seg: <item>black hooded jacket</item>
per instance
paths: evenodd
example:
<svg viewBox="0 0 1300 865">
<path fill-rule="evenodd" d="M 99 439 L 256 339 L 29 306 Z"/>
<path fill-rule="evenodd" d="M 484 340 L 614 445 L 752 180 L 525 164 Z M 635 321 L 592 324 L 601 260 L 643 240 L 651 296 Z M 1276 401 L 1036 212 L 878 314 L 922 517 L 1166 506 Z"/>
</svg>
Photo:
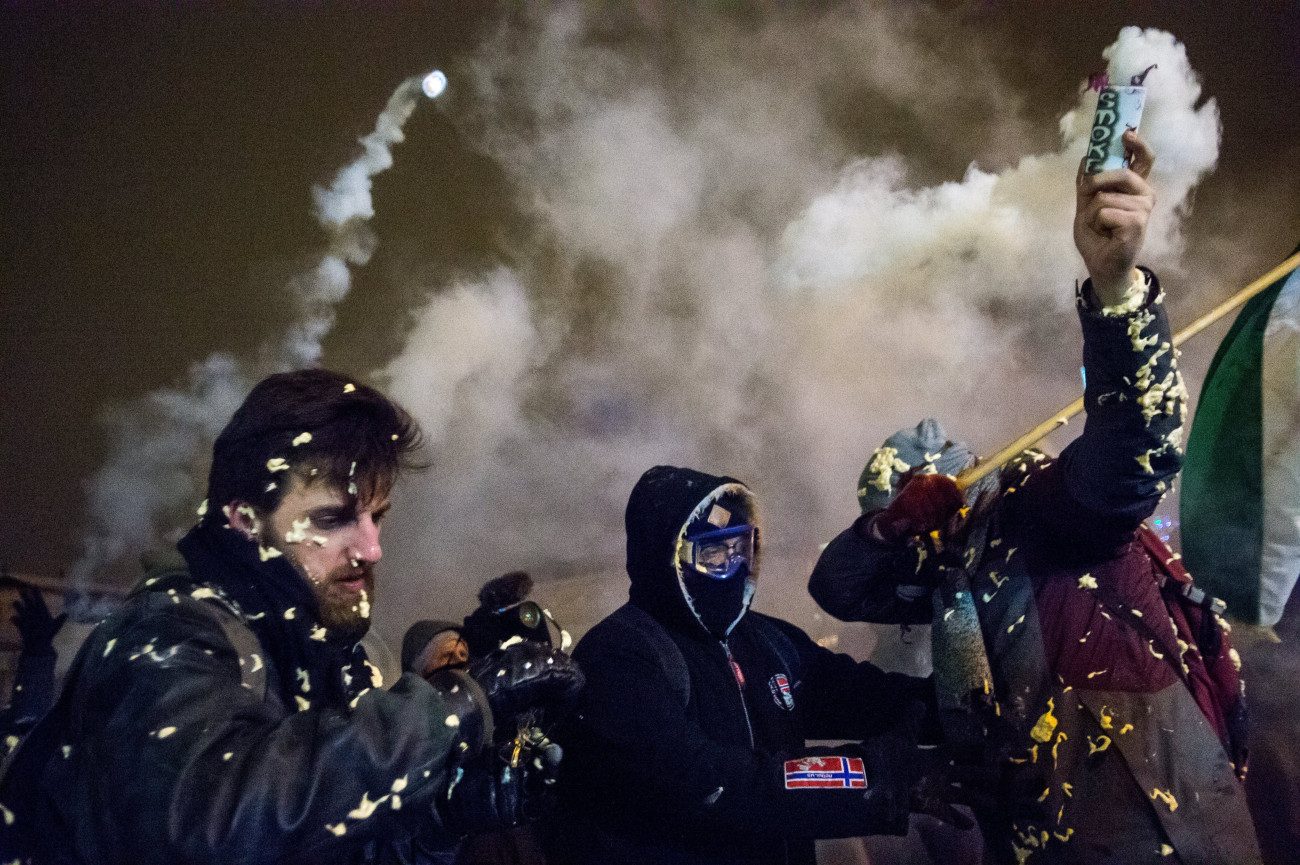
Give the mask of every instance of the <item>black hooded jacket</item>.
<svg viewBox="0 0 1300 865">
<path fill-rule="evenodd" d="M 884 732 L 926 688 L 925 681 L 890 673 L 819 647 L 794 625 L 754 612 L 745 613 L 725 640 L 716 639 L 701 624 L 687 600 L 676 558 L 677 535 L 702 502 L 730 484 L 752 503 L 752 496 L 737 480 L 671 467 L 656 467 L 645 474 L 632 492 L 626 515 L 630 602 L 583 637 L 573 655 L 588 677 L 577 721 L 568 734 L 561 786 L 565 813 L 561 826 L 574 861 L 588 863 L 813 863 L 815 838 L 906 831 L 906 819 L 885 819 L 869 778 L 868 789 L 786 789 L 786 761 L 813 754 L 862 756 L 855 748 L 807 750 L 805 738 L 858 739 Z"/>
</svg>

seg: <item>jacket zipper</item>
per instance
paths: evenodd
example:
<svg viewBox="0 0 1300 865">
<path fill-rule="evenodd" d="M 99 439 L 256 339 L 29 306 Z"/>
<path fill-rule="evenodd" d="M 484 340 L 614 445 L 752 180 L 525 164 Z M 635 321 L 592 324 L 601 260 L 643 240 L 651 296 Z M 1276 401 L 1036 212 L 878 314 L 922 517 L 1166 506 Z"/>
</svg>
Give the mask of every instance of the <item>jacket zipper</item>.
<svg viewBox="0 0 1300 865">
<path fill-rule="evenodd" d="M 727 641 L 723 640 L 720 644 L 724 650 L 730 671 L 736 684 L 742 710 L 745 718 L 751 749 L 755 749 L 756 745 L 751 722 L 744 696 L 744 690 L 736 673 L 737 667 Z"/>
</svg>

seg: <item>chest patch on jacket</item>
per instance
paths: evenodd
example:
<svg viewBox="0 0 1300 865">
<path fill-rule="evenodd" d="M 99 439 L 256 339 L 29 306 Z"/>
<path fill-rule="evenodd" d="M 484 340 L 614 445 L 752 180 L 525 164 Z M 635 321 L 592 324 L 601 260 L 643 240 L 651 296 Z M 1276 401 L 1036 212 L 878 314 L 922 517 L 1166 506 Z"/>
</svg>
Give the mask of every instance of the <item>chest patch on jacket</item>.
<svg viewBox="0 0 1300 865">
<path fill-rule="evenodd" d="M 776 703 L 782 710 L 792 711 L 794 707 L 794 697 L 786 674 L 778 673 L 769 680 L 769 688 Z"/>
<path fill-rule="evenodd" d="M 831 756 L 827 757 L 812 757 L 784 762 L 784 789 L 837 789 L 866 788 L 867 782 L 863 760 L 858 758 Z"/>
</svg>

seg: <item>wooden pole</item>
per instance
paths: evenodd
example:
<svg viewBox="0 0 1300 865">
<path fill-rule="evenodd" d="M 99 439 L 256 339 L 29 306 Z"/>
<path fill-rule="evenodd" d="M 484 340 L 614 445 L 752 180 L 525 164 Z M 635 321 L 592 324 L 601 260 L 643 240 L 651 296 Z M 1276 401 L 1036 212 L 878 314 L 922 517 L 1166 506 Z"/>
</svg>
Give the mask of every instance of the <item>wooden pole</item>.
<svg viewBox="0 0 1300 865">
<path fill-rule="evenodd" d="M 1041 423 L 1000 450 L 991 457 L 960 473 L 956 479 L 959 487 L 965 489 L 1001 466 L 1054 431 L 1067 424 L 1070 418 L 1082 411 L 1084 399 L 1080 397 Z M 1173 336 L 1173 347 L 1179 346 L 1300 266 L 1300 252 L 1299 251 Z"/>
</svg>

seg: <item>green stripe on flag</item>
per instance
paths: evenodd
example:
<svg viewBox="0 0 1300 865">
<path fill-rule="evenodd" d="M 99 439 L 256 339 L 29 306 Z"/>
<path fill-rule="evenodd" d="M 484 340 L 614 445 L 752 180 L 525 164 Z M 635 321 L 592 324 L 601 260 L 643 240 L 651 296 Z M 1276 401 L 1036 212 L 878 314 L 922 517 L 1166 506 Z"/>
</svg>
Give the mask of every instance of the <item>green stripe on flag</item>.
<svg viewBox="0 0 1300 865">
<path fill-rule="evenodd" d="M 1206 376 L 1186 448 L 1180 502 L 1183 561 L 1199 586 L 1227 603 L 1229 615 L 1240 621 L 1259 625 L 1261 617 L 1261 554 L 1264 518 L 1262 357 L 1264 337 L 1275 301 L 1287 280 L 1283 277 L 1245 304 L 1218 350 Z"/>
</svg>

